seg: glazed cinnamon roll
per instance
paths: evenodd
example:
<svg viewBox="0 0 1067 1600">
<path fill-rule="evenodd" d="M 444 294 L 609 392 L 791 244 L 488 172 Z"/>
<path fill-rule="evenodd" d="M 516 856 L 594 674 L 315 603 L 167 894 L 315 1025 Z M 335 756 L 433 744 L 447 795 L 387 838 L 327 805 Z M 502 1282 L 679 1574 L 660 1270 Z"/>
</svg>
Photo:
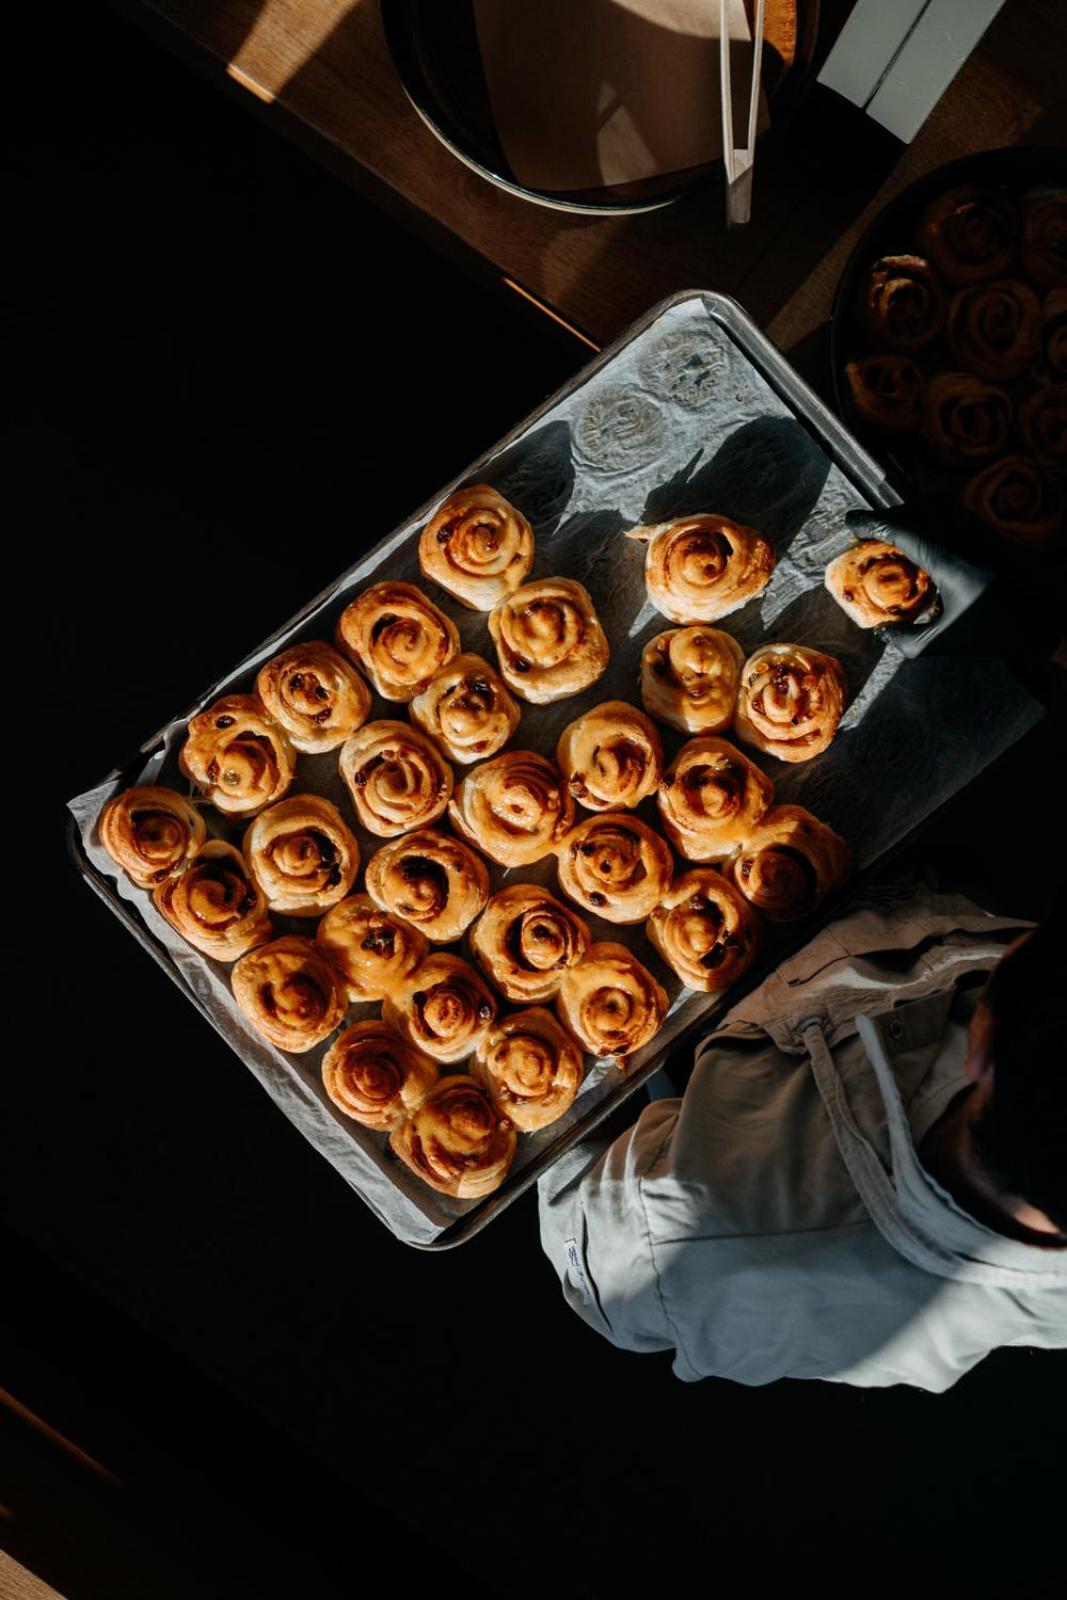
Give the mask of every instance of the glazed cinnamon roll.
<svg viewBox="0 0 1067 1600">
<path fill-rule="evenodd" d="M 1067 385 L 1067 289 L 1053 289 L 1046 295 L 1043 305 L 1043 319 L 1040 340 L 1040 351 L 1033 375 L 1043 384 Z"/>
<path fill-rule="evenodd" d="M 433 823 L 445 812 L 452 792 L 453 774 L 428 737 L 407 723 L 386 720 L 369 723 L 350 738 L 341 749 L 339 771 L 349 791 L 358 820 L 368 830 L 382 837 L 392 837 Z"/>
<path fill-rule="evenodd" d="M 1039 350 L 1042 321 L 1041 305 L 1034 290 L 1021 281 L 999 280 L 957 291 L 950 303 L 946 332 L 947 344 L 957 360 L 980 377 L 992 382 L 1002 382 L 1017 378 L 1033 363 Z"/>
<path fill-rule="evenodd" d="M 457 832 L 494 861 L 505 867 L 528 866 L 554 851 L 571 826 L 574 815 L 574 801 L 558 770 L 546 758 L 529 751 L 510 751 L 471 769 L 458 785 L 448 808 L 450 821 Z"/>
<path fill-rule="evenodd" d="M 714 734 L 730 727 L 733 718 L 744 655 L 741 647 L 731 635 L 711 627 L 700 625 L 670 630 L 650 638 L 642 653 L 640 671 L 640 694 L 647 712 L 683 732 Z"/>
<path fill-rule="evenodd" d="M 379 1018 L 355 1023 L 339 1034 L 324 1056 L 322 1064 L 323 1088 L 338 1109 L 361 1125 L 376 1131 L 389 1132 L 415 1111 L 439 1080 L 439 1070 L 432 1060 L 415 1049 L 392 1028 Z"/>
<path fill-rule="evenodd" d="M 969 481 L 963 492 L 963 504 L 1000 532 L 1021 545 L 1041 549 L 1058 543 L 1063 529 L 1064 496 L 1048 474 L 1033 461 L 1023 456 L 1009 456 L 984 468 Z"/>
<path fill-rule="evenodd" d="M 847 691 L 845 675 L 837 658 L 805 646 L 784 643 L 766 645 L 749 657 L 744 666 L 735 717 L 734 730 L 744 742 L 789 763 L 810 760 L 831 744 L 845 707 Z"/>
<path fill-rule="evenodd" d="M 260 814 L 246 831 L 241 845 L 250 870 L 273 911 L 296 917 L 318 916 L 346 896 L 355 878 L 361 860 L 358 845 L 334 804 L 316 794 L 301 794 L 285 799 Z"/>
<path fill-rule="evenodd" d="M 1038 192 L 1026 198 L 1023 204 L 1021 264 L 1027 275 L 1041 285 L 1057 287 L 1067 286 L 1067 189 L 1061 188 Z"/>
<path fill-rule="evenodd" d="M 355 1003 L 377 1001 L 392 991 L 402 988 L 428 953 L 429 945 L 424 935 L 409 923 L 376 905 L 366 893 L 347 897 L 329 910 L 318 925 L 315 937 L 346 983 L 349 1000 Z"/>
<path fill-rule="evenodd" d="M 648 970 L 624 946 L 609 942 L 593 943 L 583 960 L 564 974 L 556 1000 L 557 1009 L 563 1023 L 590 1052 L 599 1057 L 613 1057 L 619 1063 L 654 1039 L 668 1010 L 668 995 Z"/>
<path fill-rule="evenodd" d="M 1020 425 L 1029 451 L 1041 466 L 1062 474 L 1067 472 L 1067 388 L 1058 389 L 1050 387 L 1036 390 L 1023 403 L 1020 409 Z"/>
<path fill-rule="evenodd" d="M 758 914 L 725 877 L 715 868 L 697 868 L 679 877 L 650 917 L 646 929 L 649 940 L 687 988 L 705 992 L 720 992 L 739 979 L 751 966 L 759 951 L 761 930 Z"/>
<path fill-rule="evenodd" d="M 442 1078 L 411 1115 L 390 1133 L 390 1146 L 416 1176 L 438 1192 L 460 1199 L 480 1198 L 501 1187 L 513 1159 L 518 1138 L 511 1122 L 497 1112 L 486 1092 L 476 1080 L 466 1075 L 453 1074 Z"/>
<path fill-rule="evenodd" d="M 944 319 L 946 295 L 940 277 L 929 261 L 918 255 L 897 255 L 880 258 L 867 270 L 860 287 L 856 304 L 856 319 L 861 330 L 874 347 L 902 354 L 914 354 L 933 342 L 941 331 Z"/>
<path fill-rule="evenodd" d="M 919 224 L 919 245 L 951 285 L 969 285 L 1002 275 L 1010 269 L 1018 249 L 1019 219 L 1015 205 L 1005 197 L 969 185 L 945 193 L 928 205 Z"/>
<path fill-rule="evenodd" d="M 1013 420 L 1012 400 L 1002 388 L 983 381 L 970 373 L 946 372 L 934 377 L 926 387 L 922 426 L 923 439 L 940 458 L 950 464 L 963 464 L 987 459 L 1005 447 Z"/>
<path fill-rule="evenodd" d="M 454 1062 L 473 1054 L 497 1015 L 496 1004 L 486 985 L 467 962 L 447 951 L 436 951 L 427 956 L 403 988 L 384 997 L 382 1003 L 382 1018 L 397 1028 L 417 1048 L 440 1062 Z"/>
<path fill-rule="evenodd" d="M 231 984 L 236 1001 L 249 1022 L 272 1044 L 287 1053 L 303 1053 L 322 1041 L 343 1021 L 347 1008 L 343 981 L 321 947 L 308 938 L 287 935 L 244 954 L 232 969 Z"/>
<path fill-rule="evenodd" d="M 428 828 L 410 833 L 380 848 L 366 865 L 365 890 L 376 904 L 413 925 L 430 941 L 446 943 L 458 938 L 485 906 L 489 895 L 489 876 L 484 862 L 464 842 Z"/>
<path fill-rule="evenodd" d="M 434 581 L 472 610 L 490 611 L 526 580 L 534 558 L 534 535 L 528 520 L 495 489 L 484 484 L 457 490 L 446 499 L 423 530 L 419 542 L 419 563 L 424 576 Z"/>
<path fill-rule="evenodd" d="M 345 608 L 336 627 L 336 644 L 370 679 L 378 693 L 387 700 L 406 702 L 443 666 L 459 653 L 459 634 L 453 622 L 414 585 L 397 581 L 383 581 L 369 587 Z"/>
<path fill-rule="evenodd" d="M 793 804 L 773 807 L 729 863 L 727 870 L 741 893 L 772 923 L 799 919 L 815 909 L 831 889 L 844 878 L 849 866 L 849 852 L 844 840 L 804 809 Z"/>
<path fill-rule="evenodd" d="M 492 897 L 470 933 L 471 951 L 496 987 L 510 1000 L 524 1005 L 550 998 L 558 988 L 563 972 L 582 958 L 591 940 L 586 923 L 548 891 L 536 885 L 519 883 L 511 885 Z"/>
<path fill-rule="evenodd" d="M 112 798 L 102 810 L 97 825 L 101 843 L 115 862 L 135 884 L 148 889 L 180 873 L 205 841 L 206 829 L 203 819 L 192 803 L 173 790 L 163 787 L 142 786 L 130 788 Z"/>
<path fill-rule="evenodd" d="M 589 818 L 574 829 L 559 852 L 559 882 L 564 893 L 578 904 L 613 923 L 626 924 L 643 921 L 666 892 L 674 872 L 671 853 L 665 841 L 637 817 L 615 813 Z"/>
<path fill-rule="evenodd" d="M 287 734 L 266 712 L 257 697 L 237 694 L 225 696 L 189 721 L 187 738 L 179 753 L 179 769 L 199 787 L 212 804 L 227 815 L 250 816 L 283 797 L 292 782 L 295 770 L 295 754 Z"/>
<path fill-rule="evenodd" d="M 860 422 L 885 434 L 901 435 L 913 432 L 919 427 L 922 413 L 924 382 L 921 371 L 914 360 L 904 355 L 876 354 L 849 361 L 845 370 L 851 404 Z"/>
<path fill-rule="evenodd" d="M 494 669 L 478 655 L 462 653 L 442 669 L 410 700 L 409 711 L 410 718 L 442 748 L 450 759 L 461 764 L 469 764 L 493 755 L 504 747 L 517 729 L 521 716 L 520 708 Z"/>
<path fill-rule="evenodd" d="M 370 691 L 354 667 L 330 645 L 313 639 L 290 647 L 261 666 L 256 681 L 257 694 L 268 712 L 286 732 L 295 749 L 304 753 L 318 753 L 336 748 L 363 724 L 370 710 Z"/>
<path fill-rule="evenodd" d="M 607 701 L 585 713 L 563 730 L 557 745 L 557 764 L 574 798 L 588 810 L 603 811 L 635 808 L 647 795 L 654 793 L 659 781 L 663 758 L 661 738 L 650 718 L 625 701 Z"/>
<path fill-rule="evenodd" d="M 727 857 L 763 818 L 773 801 L 774 783 L 757 766 L 725 739 L 703 736 L 690 740 L 682 747 L 664 775 L 657 798 L 664 829 L 677 850 L 688 859 L 701 862 L 719 861 Z"/>
<path fill-rule="evenodd" d="M 487 1090 L 498 1112 L 522 1132 L 533 1132 L 556 1121 L 572 1106 L 583 1078 L 584 1060 L 576 1043 L 548 1010 L 535 1006 L 501 1017 L 479 1046 L 474 1071 Z"/>
<path fill-rule="evenodd" d="M 203 845 L 180 876 L 163 880 L 153 892 L 153 903 L 173 928 L 195 948 L 219 962 L 230 963 L 272 938 L 273 929 L 267 903 L 238 849 L 222 840 L 209 840 Z"/>
<path fill-rule="evenodd" d="M 738 609 L 765 589 L 776 563 L 772 545 L 759 532 L 718 515 L 698 515 L 657 525 L 634 528 L 626 536 L 646 544 L 645 577 L 650 602 L 667 617 L 678 623 L 711 622 Z"/>
<path fill-rule="evenodd" d="M 907 623 L 917 624 L 931 620 L 938 607 L 937 589 L 929 574 L 894 545 L 886 541 L 866 540 L 851 546 L 827 566 L 824 580 L 826 589 L 859 627 L 868 628 Z"/>
<path fill-rule="evenodd" d="M 489 615 L 488 626 L 497 650 L 501 673 L 510 688 L 523 699 L 540 705 L 576 694 L 596 681 L 606 670 L 610 649 L 588 591 L 574 579 L 552 578 L 523 585 L 505 600 Z"/>
</svg>

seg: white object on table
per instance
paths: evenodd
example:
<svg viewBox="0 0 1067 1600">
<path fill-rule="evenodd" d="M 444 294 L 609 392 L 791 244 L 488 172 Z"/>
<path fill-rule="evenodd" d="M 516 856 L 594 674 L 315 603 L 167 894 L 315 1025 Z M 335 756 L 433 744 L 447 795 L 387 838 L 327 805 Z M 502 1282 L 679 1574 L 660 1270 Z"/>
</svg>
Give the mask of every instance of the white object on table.
<svg viewBox="0 0 1067 1600">
<path fill-rule="evenodd" d="M 720 0 L 720 61 L 723 159 L 726 179 L 726 218 L 728 228 L 746 227 L 750 219 L 752 187 L 759 103 L 766 0 L 757 0 L 752 40 L 752 67 L 745 146 L 739 149 L 735 143 L 731 78 L 729 12 L 728 0 Z"/>
</svg>

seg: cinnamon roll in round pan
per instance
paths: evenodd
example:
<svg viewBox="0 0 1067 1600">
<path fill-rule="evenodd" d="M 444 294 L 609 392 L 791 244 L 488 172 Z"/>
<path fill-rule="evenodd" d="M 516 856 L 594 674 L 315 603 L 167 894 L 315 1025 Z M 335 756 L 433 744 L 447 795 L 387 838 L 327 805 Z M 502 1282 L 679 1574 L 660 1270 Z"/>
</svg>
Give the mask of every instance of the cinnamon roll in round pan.
<svg viewBox="0 0 1067 1600">
<path fill-rule="evenodd" d="M 432 829 L 416 830 L 381 847 L 367 863 L 365 882 L 367 893 L 377 905 L 412 924 L 430 941 L 444 943 L 457 939 L 486 905 L 489 891 L 489 875 L 483 860 L 463 842 Z"/>
<path fill-rule="evenodd" d="M 857 625 L 863 628 L 928 621 L 936 612 L 938 605 L 937 589 L 929 574 L 894 545 L 885 541 L 869 540 L 854 544 L 827 566 L 824 580 L 826 588 Z"/>
<path fill-rule="evenodd" d="M 738 609 L 765 589 L 776 564 L 773 547 L 759 532 L 721 516 L 703 514 L 630 530 L 627 537 L 647 544 L 644 573 L 650 601 L 661 613 L 678 623 L 711 622 Z"/>
<path fill-rule="evenodd" d="M 412 1172 L 436 1191 L 460 1199 L 480 1198 L 496 1190 L 503 1183 L 516 1151 L 517 1135 L 511 1122 L 497 1112 L 484 1088 L 472 1077 L 456 1074 L 443 1077 L 410 1116 L 390 1133 L 390 1146 Z"/>
<path fill-rule="evenodd" d="M 720 861 L 730 855 L 762 819 L 773 801 L 774 783 L 750 760 L 725 739 L 705 735 L 685 743 L 662 779 L 657 801 L 665 831 L 677 850 L 688 859 L 701 862 Z"/>
<path fill-rule="evenodd" d="M 846 363 L 845 374 L 852 406 L 861 422 L 885 434 L 902 435 L 916 431 L 921 421 L 924 389 L 923 376 L 916 362 L 908 356 L 896 354 L 874 354 Z"/>
<path fill-rule="evenodd" d="M 202 953 L 220 962 L 230 963 L 272 938 L 273 928 L 266 900 L 237 848 L 222 840 L 209 840 L 203 845 L 181 875 L 162 881 L 153 892 L 153 903 L 175 930 Z"/>
<path fill-rule="evenodd" d="M 1025 273 L 1038 284 L 1057 287 L 1067 286 L 1067 187 L 1036 192 L 1023 202 L 1021 262 Z"/>
<path fill-rule="evenodd" d="M 358 872 L 360 857 L 358 845 L 333 803 L 316 794 L 300 794 L 288 798 L 262 811 L 245 832 L 242 849 L 249 867 L 273 911 L 296 917 L 318 916 L 346 896 Z"/>
<path fill-rule="evenodd" d="M 1039 383 L 1060 386 L 1067 385 L 1067 289 L 1056 288 L 1049 291 L 1044 300 L 1039 356 L 1033 374 Z"/>
<path fill-rule="evenodd" d="M 520 708 L 495 670 L 478 655 L 462 654 L 438 671 L 425 687 L 413 696 L 409 706 L 410 718 L 442 748 L 450 759 L 461 764 L 469 764 L 494 755 L 507 744 L 520 723 Z"/>
<path fill-rule="evenodd" d="M 842 838 L 800 806 L 782 805 L 773 808 L 728 864 L 728 872 L 743 895 L 771 922 L 795 920 L 812 912 L 848 871 L 849 850 Z"/>
<path fill-rule="evenodd" d="M 250 816 L 283 797 L 292 782 L 295 770 L 295 753 L 286 732 L 265 711 L 257 696 L 227 695 L 190 720 L 186 739 L 179 753 L 179 767 L 219 810 L 229 815 Z"/>
<path fill-rule="evenodd" d="M 923 437 L 935 453 L 948 464 L 963 464 L 987 459 L 1005 448 L 1013 420 L 1013 406 L 1010 397 L 1002 388 L 979 379 L 970 373 L 946 372 L 934 377 L 926 387 L 922 425 Z"/>
<path fill-rule="evenodd" d="M 556 1000 L 557 1009 L 563 1023 L 590 1052 L 599 1057 L 614 1057 L 619 1063 L 654 1039 L 668 1010 L 668 995 L 647 969 L 624 946 L 610 942 L 593 943 L 582 960 L 564 974 Z"/>
<path fill-rule="evenodd" d="M 747 972 L 758 954 L 762 934 L 758 914 L 727 879 L 715 868 L 697 868 L 677 878 L 664 898 L 650 916 L 646 930 L 650 942 L 686 986 L 697 991 L 722 992 Z"/>
<path fill-rule="evenodd" d="M 346 982 L 349 999 L 356 1003 L 380 1000 L 387 994 L 403 987 L 428 953 L 429 946 L 426 937 L 412 925 L 378 906 L 364 893 L 343 900 L 329 910 L 318 925 L 316 938 Z"/>
<path fill-rule="evenodd" d="M 715 734 L 729 728 L 733 719 L 744 653 L 733 636 L 709 626 L 697 625 L 665 631 L 650 639 L 642 652 L 640 672 L 640 693 L 647 712 L 683 732 Z"/>
<path fill-rule="evenodd" d="M 206 829 L 203 819 L 191 802 L 175 791 L 164 787 L 140 786 L 130 788 L 110 799 L 101 812 L 97 825 L 101 843 L 115 862 L 137 886 L 148 889 L 180 873 L 205 841 Z"/>
<path fill-rule="evenodd" d="M 336 748 L 363 724 L 370 710 L 371 694 L 356 669 L 329 644 L 315 640 L 293 645 L 260 667 L 255 688 L 266 710 L 284 728 L 294 748 L 302 753 L 318 753 Z"/>
<path fill-rule="evenodd" d="M 1040 348 L 1042 311 L 1037 295 L 1027 284 L 1013 280 L 1000 280 L 957 291 L 950 304 L 946 332 L 947 343 L 955 358 L 969 370 L 991 382 L 1002 382 L 1017 378 L 1034 362 Z"/>
<path fill-rule="evenodd" d="M 574 802 L 559 772 L 550 761 L 531 751 L 510 751 L 471 769 L 459 783 L 449 806 L 449 817 L 456 831 L 495 862 L 506 867 L 530 865 L 554 851 L 571 826 L 574 814 Z"/>
<path fill-rule="evenodd" d="M 805 646 L 784 643 L 766 645 L 749 657 L 743 668 L 735 719 L 735 732 L 743 741 L 788 763 L 810 760 L 826 749 L 833 739 L 845 707 L 847 690 L 844 672 L 836 658 Z"/>
<path fill-rule="evenodd" d="M 964 505 L 1003 534 L 1021 545 L 1040 549 L 1050 547 L 1059 541 L 1063 528 L 1064 501 L 1062 492 L 1037 463 L 1023 456 L 1008 456 L 984 468 L 969 481 L 963 492 Z"/>
<path fill-rule="evenodd" d="M 952 285 L 969 285 L 1002 275 L 1010 269 L 1018 249 L 1019 213 L 1012 201 L 1003 196 L 971 186 L 962 186 L 939 196 L 927 206 L 919 225 L 919 242 L 926 254 Z"/>
<path fill-rule="evenodd" d="M 288 1053 L 304 1053 L 326 1038 L 343 1019 L 347 1009 L 343 980 L 323 950 L 312 940 L 296 936 L 286 936 L 260 946 L 240 958 L 232 970 L 231 983 L 236 1002 L 250 1023 L 277 1048 Z"/>
<path fill-rule="evenodd" d="M 590 942 L 589 930 L 583 920 L 548 891 L 536 885 L 519 883 L 508 887 L 492 897 L 470 933 L 470 943 L 474 956 L 497 988 L 511 1001 L 526 1005 L 550 998 L 557 991 L 563 972 L 582 958 Z"/>
<path fill-rule="evenodd" d="M 589 818 L 574 829 L 559 851 L 559 880 L 562 891 L 584 908 L 613 923 L 626 924 L 644 921 L 669 887 L 674 867 L 670 850 L 664 840 L 637 817 L 624 813 L 608 813 Z"/>
<path fill-rule="evenodd" d="M 497 1013 L 496 1003 L 483 981 L 463 959 L 445 951 L 434 951 L 424 959 L 404 988 L 384 997 L 382 1004 L 382 1018 L 396 1027 L 413 1045 L 438 1061 L 455 1062 L 472 1054 L 486 1034 Z"/>
<path fill-rule="evenodd" d="M 421 571 L 472 610 L 489 611 L 524 582 L 532 565 L 534 554 L 534 533 L 527 519 L 496 490 L 486 485 L 474 485 L 450 494 L 421 533 L 418 552 Z"/>
<path fill-rule="evenodd" d="M 338 766 L 361 825 L 380 837 L 392 837 L 433 823 L 445 812 L 452 792 L 453 774 L 431 740 L 416 728 L 401 722 L 385 720 L 367 724 L 343 745 Z"/>
<path fill-rule="evenodd" d="M 330 1046 L 322 1061 L 322 1081 L 329 1098 L 346 1116 L 375 1131 L 388 1132 L 416 1110 L 440 1078 L 436 1063 L 416 1050 L 392 1028 L 379 1018 L 356 1023 L 342 1031 Z"/>
<path fill-rule="evenodd" d="M 584 1065 L 581 1051 L 549 1010 L 540 1007 L 533 1007 L 500 1017 L 478 1047 L 474 1074 L 485 1086 L 498 1112 L 522 1132 L 533 1132 L 556 1121 L 573 1105 L 582 1081 Z"/>
<path fill-rule="evenodd" d="M 346 607 L 337 623 L 336 645 L 367 674 L 378 693 L 387 700 L 406 702 L 443 666 L 459 653 L 459 635 L 454 623 L 413 584 L 387 580 L 370 586 Z"/>
<path fill-rule="evenodd" d="M 1067 473 L 1067 388 L 1057 389 L 1050 387 L 1034 391 L 1023 403 L 1020 410 L 1020 423 L 1027 446 L 1040 465 L 1059 473 Z"/>
<path fill-rule="evenodd" d="M 502 602 L 489 616 L 488 626 L 497 650 L 502 675 L 512 691 L 531 703 L 547 703 L 576 694 L 596 681 L 605 671 L 611 650 L 588 592 L 579 582 L 565 578 L 552 578 L 525 584 Z"/>
<path fill-rule="evenodd" d="M 599 811 L 634 808 L 658 787 L 663 757 L 661 738 L 650 718 L 625 701 L 607 701 L 585 713 L 565 728 L 557 745 L 557 765 L 574 798 L 588 810 Z"/>
<path fill-rule="evenodd" d="M 940 277 L 929 261 L 918 255 L 885 256 L 871 265 L 862 281 L 856 305 L 857 322 L 873 346 L 898 353 L 914 354 L 927 346 L 939 335 L 944 319 L 946 295 Z"/>
</svg>

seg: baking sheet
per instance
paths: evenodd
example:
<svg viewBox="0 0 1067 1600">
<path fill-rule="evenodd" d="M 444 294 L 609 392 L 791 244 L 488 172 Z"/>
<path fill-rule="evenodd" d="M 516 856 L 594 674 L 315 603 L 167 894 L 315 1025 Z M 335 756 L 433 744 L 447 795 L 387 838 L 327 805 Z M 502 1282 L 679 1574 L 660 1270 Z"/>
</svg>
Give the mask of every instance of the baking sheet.
<svg viewBox="0 0 1067 1600">
<path fill-rule="evenodd" d="M 642 547 L 621 537 L 628 526 L 711 509 L 754 524 L 773 539 L 780 559 L 765 593 L 723 622 L 749 652 L 770 639 L 814 645 L 841 658 L 851 700 L 834 745 L 813 762 L 793 767 L 748 751 L 775 778 L 777 799 L 806 805 L 850 841 L 860 871 L 873 865 L 1036 723 L 1042 711 L 998 661 L 984 658 L 907 658 L 889 638 L 857 629 L 821 586 L 824 566 L 853 540 L 843 521 L 848 510 L 892 503 L 879 470 L 810 394 L 734 303 L 718 295 L 692 293 L 664 303 L 528 421 L 355 565 L 143 747 L 145 757 L 69 803 L 89 871 L 109 899 L 117 892 L 212 1022 L 282 1109 L 399 1238 L 424 1248 L 454 1241 L 503 1208 L 554 1158 L 652 1071 L 681 1033 L 724 1007 L 721 998 L 684 991 L 647 942 L 642 927 L 622 928 L 588 917 L 594 936 L 628 944 L 669 990 L 672 1006 L 659 1037 L 621 1071 L 607 1062 L 592 1062 L 577 1101 L 565 1118 L 537 1134 L 520 1136 L 513 1172 L 498 1193 L 479 1201 L 457 1201 L 426 1188 L 390 1153 L 385 1138 L 343 1118 L 322 1091 L 319 1070 L 326 1043 L 299 1057 L 277 1051 L 249 1027 L 229 992 L 228 971 L 187 946 L 116 867 L 96 840 L 95 821 L 107 798 L 132 783 L 160 782 L 189 793 L 176 761 L 188 717 L 225 691 L 250 689 L 258 666 L 292 639 L 332 637 L 337 616 L 356 592 L 384 575 L 420 583 L 457 624 L 464 649 L 495 659 L 484 614 L 471 612 L 421 578 L 416 558 L 417 532 L 444 495 L 463 482 L 488 481 L 524 510 L 538 536 L 533 578 L 565 573 L 588 587 L 613 647 L 608 672 L 591 690 L 549 706 L 526 706 L 513 746 L 553 755 L 562 726 L 605 698 L 637 699 L 637 667 L 646 639 L 670 625 L 646 600 Z M 333 753 L 299 757 L 293 792 L 314 791 L 334 799 L 359 840 L 363 863 L 382 842 L 357 826 Z M 493 892 L 516 878 L 556 887 L 555 862 L 509 871 L 490 865 Z M 209 830 L 239 844 L 242 831 L 207 807 Z M 666 757 L 671 759 L 684 736 L 662 727 Z M 307 923 L 278 917 L 278 932 L 309 932 Z M 375 695 L 371 718 L 402 714 Z M 347 1022 L 378 1013 L 369 1005 L 352 1007 Z M 655 825 L 656 808 L 648 801 L 638 811 Z M 771 952 L 790 936 L 788 928 L 769 941 Z"/>
</svg>

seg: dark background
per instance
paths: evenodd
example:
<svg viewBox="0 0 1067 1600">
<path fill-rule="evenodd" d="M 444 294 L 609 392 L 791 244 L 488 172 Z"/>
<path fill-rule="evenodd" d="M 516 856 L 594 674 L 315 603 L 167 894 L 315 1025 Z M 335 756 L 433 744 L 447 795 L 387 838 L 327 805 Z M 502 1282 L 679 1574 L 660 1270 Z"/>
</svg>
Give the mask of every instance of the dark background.
<svg viewBox="0 0 1067 1600">
<path fill-rule="evenodd" d="M 66 1418 L 81 1444 L 135 1485 L 124 1513 L 59 1480 L 19 1422 L 0 1416 L 0 1461 L 10 1444 L 0 1541 L 72 1595 L 329 1595 L 362 1590 L 379 1560 L 393 1583 L 509 1595 L 602 1596 L 741 1583 L 756 1592 L 809 1582 L 830 1593 L 1052 1594 L 1061 1563 L 1063 1355 L 997 1352 L 945 1396 L 782 1382 L 763 1390 L 675 1381 L 668 1358 L 617 1353 L 568 1312 L 540 1248 L 532 1193 L 461 1251 L 428 1257 L 396 1243 L 269 1102 L 254 1079 L 86 888 L 64 856 L 64 807 L 584 363 L 587 352 L 437 257 L 103 9 L 70 14 L 48 52 L 46 113 L 20 121 L 3 152 L 10 231 L 2 284 L 7 353 L 8 602 L 18 621 L 10 669 L 21 728 L 15 771 L 34 801 L 10 851 L 25 878 L 7 952 L 9 1025 L 0 1162 L 6 1223 L 0 1383 L 33 1411 Z M 912 853 L 912 864 L 1007 911 L 1039 916 L 1064 875 L 1062 846 L 1019 836 L 1021 810 L 1050 780 L 1060 733 L 1044 725 L 945 815 Z"/>
</svg>

